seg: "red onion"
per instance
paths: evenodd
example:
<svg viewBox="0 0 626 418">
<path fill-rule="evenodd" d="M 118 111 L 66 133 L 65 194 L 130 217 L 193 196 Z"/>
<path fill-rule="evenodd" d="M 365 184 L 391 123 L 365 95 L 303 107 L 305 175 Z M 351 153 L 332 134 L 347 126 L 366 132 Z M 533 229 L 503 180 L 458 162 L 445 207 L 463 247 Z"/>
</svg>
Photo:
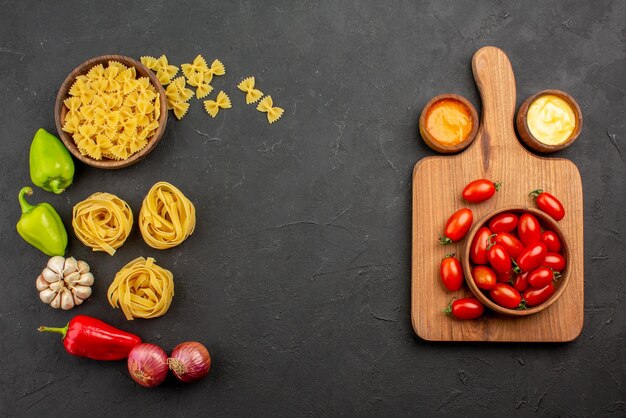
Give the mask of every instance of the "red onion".
<svg viewBox="0 0 626 418">
<path fill-rule="evenodd" d="M 207 375 L 209 371 L 211 363 L 210 355 L 206 347 L 200 343 L 196 342 L 183 342 L 174 348 L 171 357 L 167 360 L 169 367 L 177 378 L 181 381 L 186 383 L 195 381 L 200 379 Z"/>
<path fill-rule="evenodd" d="M 145 387 L 155 387 L 161 384 L 166 378 L 168 370 L 168 362 L 167 355 L 164 350 L 153 344 L 147 343 L 143 343 L 134 347 L 130 352 L 128 358 L 128 369 L 131 376 L 137 383 Z"/>
</svg>

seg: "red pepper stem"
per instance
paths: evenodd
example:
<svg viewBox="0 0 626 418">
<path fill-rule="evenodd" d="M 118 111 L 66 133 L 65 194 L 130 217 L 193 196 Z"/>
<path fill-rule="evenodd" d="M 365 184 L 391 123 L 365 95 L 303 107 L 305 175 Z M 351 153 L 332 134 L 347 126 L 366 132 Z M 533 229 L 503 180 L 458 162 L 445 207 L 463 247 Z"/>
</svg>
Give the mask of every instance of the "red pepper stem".
<svg viewBox="0 0 626 418">
<path fill-rule="evenodd" d="M 31 211 L 34 207 L 34 206 L 28 203 L 25 198 L 25 195 L 31 196 L 33 193 L 33 191 L 31 187 L 26 186 L 21 189 L 18 195 L 18 199 L 21 207 L 22 213 L 23 214 L 25 214 Z"/>
<path fill-rule="evenodd" d="M 64 339 L 68 330 L 68 328 L 69 324 L 62 328 L 54 327 L 39 326 L 38 331 L 43 332 L 53 332 L 58 333 L 62 335 Z"/>
</svg>

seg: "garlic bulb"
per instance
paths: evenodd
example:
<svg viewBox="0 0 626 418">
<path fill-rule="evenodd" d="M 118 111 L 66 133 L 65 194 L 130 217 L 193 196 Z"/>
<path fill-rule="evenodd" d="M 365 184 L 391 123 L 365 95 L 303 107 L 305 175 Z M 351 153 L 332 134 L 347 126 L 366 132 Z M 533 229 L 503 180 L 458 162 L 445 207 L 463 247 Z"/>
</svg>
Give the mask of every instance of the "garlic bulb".
<svg viewBox="0 0 626 418">
<path fill-rule="evenodd" d="M 91 295 L 91 286 L 94 282 L 94 278 L 87 263 L 83 261 L 77 261 L 74 257 L 65 258 L 61 256 L 53 256 L 48 262 L 46 267 L 38 277 L 36 281 L 36 287 L 39 292 L 40 299 L 45 303 L 56 309 L 60 308 L 64 310 L 68 310 L 81 303 Z"/>
</svg>

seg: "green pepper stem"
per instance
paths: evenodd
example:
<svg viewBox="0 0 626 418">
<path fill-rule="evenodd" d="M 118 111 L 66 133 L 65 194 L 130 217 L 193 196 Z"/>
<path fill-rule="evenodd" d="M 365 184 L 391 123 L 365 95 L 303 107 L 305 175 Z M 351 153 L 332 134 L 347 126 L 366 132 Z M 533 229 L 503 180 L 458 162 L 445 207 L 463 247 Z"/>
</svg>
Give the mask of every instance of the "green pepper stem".
<svg viewBox="0 0 626 418">
<path fill-rule="evenodd" d="M 33 192 L 32 188 L 27 186 L 21 189 L 18 195 L 18 199 L 21 207 L 22 213 L 23 214 L 30 212 L 34 207 L 34 206 L 28 203 L 25 198 L 25 195 L 31 196 Z"/>
<path fill-rule="evenodd" d="M 60 194 L 66 189 L 60 187 L 61 185 L 61 180 L 57 178 L 50 180 L 49 185 L 49 186 L 55 194 Z"/>
<path fill-rule="evenodd" d="M 44 332 L 53 332 L 61 334 L 63 336 L 63 340 L 65 338 L 68 328 L 69 324 L 62 328 L 52 327 L 40 326 L 37 331 Z"/>
</svg>

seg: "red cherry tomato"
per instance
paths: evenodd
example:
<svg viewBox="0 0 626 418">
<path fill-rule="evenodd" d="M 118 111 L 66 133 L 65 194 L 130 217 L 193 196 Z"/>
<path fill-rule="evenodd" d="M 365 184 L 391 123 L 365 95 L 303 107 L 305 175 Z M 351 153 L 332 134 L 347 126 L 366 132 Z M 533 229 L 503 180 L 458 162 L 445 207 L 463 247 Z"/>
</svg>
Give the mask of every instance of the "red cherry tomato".
<svg viewBox="0 0 626 418">
<path fill-rule="evenodd" d="M 546 301 L 549 297 L 553 295 L 555 291 L 555 287 L 553 283 L 549 283 L 549 284 L 542 288 L 530 288 L 523 293 L 523 297 L 525 301 L 526 306 L 536 306 Z"/>
<path fill-rule="evenodd" d="M 529 286 L 528 281 L 528 272 L 517 275 L 513 282 L 513 286 L 517 291 L 521 293 L 525 291 Z"/>
<path fill-rule="evenodd" d="M 463 198 L 468 202 L 477 203 L 482 202 L 491 198 L 500 187 L 501 183 L 497 182 L 493 182 L 489 180 L 485 179 L 479 179 L 473 181 L 466 185 L 462 193 Z"/>
<path fill-rule="evenodd" d="M 550 252 L 546 253 L 543 261 L 542 266 L 547 267 L 555 271 L 561 272 L 565 268 L 566 262 L 563 256 L 559 254 Z"/>
<path fill-rule="evenodd" d="M 496 244 L 492 244 L 487 251 L 488 260 L 493 269 L 497 272 L 502 273 L 509 271 L 512 267 L 511 260 L 510 256 L 502 245 Z"/>
<path fill-rule="evenodd" d="M 477 287 L 484 290 L 488 290 L 494 288 L 497 282 L 497 278 L 495 273 L 493 270 L 486 266 L 479 265 L 472 268 L 472 277 Z"/>
<path fill-rule="evenodd" d="M 518 224 L 518 235 L 522 243 L 526 246 L 537 243 L 541 241 L 541 228 L 539 222 L 536 217 L 528 213 L 526 213 L 520 216 Z"/>
<path fill-rule="evenodd" d="M 532 191 L 529 195 L 530 197 L 535 198 L 536 202 L 538 208 L 550 216 L 557 221 L 560 221 L 565 215 L 565 210 L 561 202 L 553 195 L 549 193 L 545 192 L 541 189 L 537 189 Z"/>
<path fill-rule="evenodd" d="M 514 289 L 513 287 L 508 284 L 502 283 L 497 283 L 495 287 L 489 291 L 490 298 L 499 305 L 511 309 L 516 309 L 520 305 L 522 298 L 519 292 Z"/>
<path fill-rule="evenodd" d="M 464 279 L 463 269 L 458 259 L 454 257 L 454 253 L 450 253 L 441 261 L 440 270 L 440 276 L 445 287 L 450 291 L 457 291 L 462 287 Z"/>
<path fill-rule="evenodd" d="M 497 234 L 494 240 L 496 244 L 503 246 L 507 252 L 511 257 L 515 258 L 524 250 L 524 246 L 520 240 L 514 235 L 506 232 L 502 232 Z"/>
<path fill-rule="evenodd" d="M 443 237 L 440 237 L 440 244 L 445 245 L 455 241 L 458 241 L 465 237 L 473 222 L 473 215 L 471 210 L 467 208 L 462 208 L 451 215 L 446 224 Z"/>
<path fill-rule="evenodd" d="M 528 284 L 535 288 L 542 288 L 546 286 L 554 280 L 555 276 L 555 272 L 549 268 L 545 267 L 541 267 L 536 269 L 529 273 L 528 278 Z"/>
<path fill-rule="evenodd" d="M 494 233 L 509 232 L 514 231 L 518 224 L 518 219 L 517 215 L 510 213 L 501 213 L 492 218 L 489 222 L 489 226 L 490 230 Z"/>
<path fill-rule="evenodd" d="M 489 238 L 491 235 L 491 231 L 486 227 L 481 227 L 477 232 L 474 238 L 470 247 L 470 257 L 473 263 L 481 265 L 487 264 L 487 247 Z"/>
<path fill-rule="evenodd" d="M 476 319 L 482 315 L 484 311 L 484 307 L 481 302 L 477 299 L 472 297 L 467 297 L 469 298 L 464 298 L 453 301 L 443 312 L 445 313 L 452 314 L 456 318 L 461 320 L 465 320 Z"/>
<path fill-rule="evenodd" d="M 536 243 L 530 245 L 525 248 L 515 260 L 517 265 L 522 272 L 528 272 L 533 270 L 540 266 L 545 265 L 544 261 L 547 251 L 546 245 L 542 243 Z"/>
<path fill-rule="evenodd" d="M 497 278 L 497 282 L 509 282 L 513 279 L 514 273 L 514 272 L 511 268 L 511 270 L 501 273 L 502 272 L 497 272 L 496 274 Z"/>
<path fill-rule="evenodd" d="M 546 246 L 549 252 L 559 253 L 562 247 L 561 241 L 557 234 L 552 231 L 544 231 L 541 236 L 541 240 Z"/>
</svg>

